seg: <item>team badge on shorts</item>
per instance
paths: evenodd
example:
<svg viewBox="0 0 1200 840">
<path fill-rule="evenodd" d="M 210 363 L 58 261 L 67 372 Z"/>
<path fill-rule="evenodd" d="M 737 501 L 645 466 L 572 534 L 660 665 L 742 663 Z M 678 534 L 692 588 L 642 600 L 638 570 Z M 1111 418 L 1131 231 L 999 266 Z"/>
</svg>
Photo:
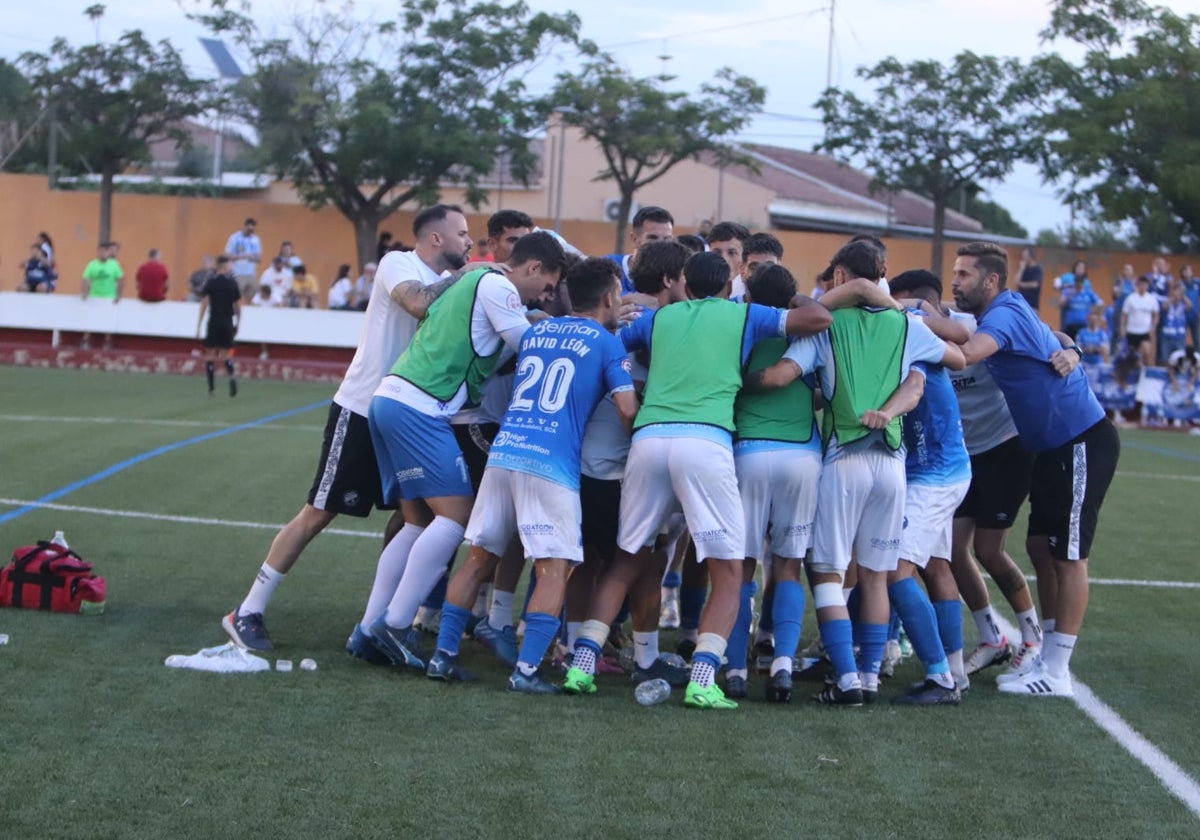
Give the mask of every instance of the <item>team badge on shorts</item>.
<svg viewBox="0 0 1200 840">
<path fill-rule="evenodd" d="M 347 490 L 343 496 L 343 502 L 346 507 L 352 508 L 356 506 L 359 500 L 359 495 L 357 491 L 353 490 Z"/>
</svg>

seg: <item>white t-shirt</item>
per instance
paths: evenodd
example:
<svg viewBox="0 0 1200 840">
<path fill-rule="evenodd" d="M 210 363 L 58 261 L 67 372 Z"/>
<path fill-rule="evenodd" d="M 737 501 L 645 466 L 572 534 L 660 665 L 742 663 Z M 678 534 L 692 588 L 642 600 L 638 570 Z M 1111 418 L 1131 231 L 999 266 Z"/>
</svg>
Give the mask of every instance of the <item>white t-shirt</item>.
<svg viewBox="0 0 1200 840">
<path fill-rule="evenodd" d="M 985 362 L 979 362 L 960 371 L 947 370 L 959 402 L 964 441 L 969 455 L 974 456 L 987 451 L 1018 435 L 1005 398 L 989 372 Z M 968 313 L 952 311 L 951 318 L 965 325 L 972 334 L 976 331 L 977 322 L 974 316 Z"/>
<path fill-rule="evenodd" d="M 290 269 L 281 268 L 276 270 L 273 265 L 263 272 L 260 279 L 260 286 L 265 285 L 270 287 L 273 301 L 278 305 L 282 305 L 292 284 L 293 274 Z"/>
<path fill-rule="evenodd" d="M 1153 294 L 1136 292 L 1126 298 L 1122 306 L 1122 311 L 1126 319 L 1125 324 L 1126 333 L 1136 335 L 1146 335 L 1150 333 L 1153 322 L 1153 316 L 1160 311 L 1159 299 Z"/>
<path fill-rule="evenodd" d="M 345 308 L 347 305 L 354 287 L 353 282 L 348 277 L 344 277 L 335 281 L 331 287 L 328 297 L 328 306 L 330 309 L 337 308 Z"/>
<path fill-rule="evenodd" d="M 477 286 L 471 316 L 471 340 L 475 353 L 480 357 L 487 357 L 498 351 L 502 342 L 518 353 L 521 339 L 531 325 L 517 289 L 502 273 L 492 271 L 482 276 Z M 453 417 L 467 401 L 467 389 L 465 381 L 450 400 L 442 402 L 414 385 L 398 377 L 390 377 L 378 384 L 375 394 L 395 399 L 423 413 L 437 417 Z M 438 329 L 438 320 L 427 320 L 422 329 Z"/>
<path fill-rule="evenodd" d="M 394 251 L 384 255 L 377 272 L 357 350 L 334 398 L 335 403 L 361 416 L 367 416 L 372 396 L 381 381 L 397 358 L 407 347 L 416 331 L 419 322 L 391 299 L 391 291 L 402 282 L 416 280 L 427 286 L 438 281 L 441 277 L 422 261 L 415 251 L 406 252 Z"/>
</svg>

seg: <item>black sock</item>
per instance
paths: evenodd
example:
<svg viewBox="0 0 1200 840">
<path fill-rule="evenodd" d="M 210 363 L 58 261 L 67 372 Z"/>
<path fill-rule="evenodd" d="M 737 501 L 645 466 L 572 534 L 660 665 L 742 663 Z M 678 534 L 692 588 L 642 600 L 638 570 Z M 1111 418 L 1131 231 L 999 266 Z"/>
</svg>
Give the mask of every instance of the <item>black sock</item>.
<svg viewBox="0 0 1200 840">
<path fill-rule="evenodd" d="M 226 371 L 230 377 L 234 376 L 234 364 L 232 359 L 227 358 L 224 363 Z"/>
<path fill-rule="evenodd" d="M 214 390 L 214 374 L 215 366 L 212 360 L 206 362 L 206 375 L 209 392 L 210 391 Z"/>
</svg>

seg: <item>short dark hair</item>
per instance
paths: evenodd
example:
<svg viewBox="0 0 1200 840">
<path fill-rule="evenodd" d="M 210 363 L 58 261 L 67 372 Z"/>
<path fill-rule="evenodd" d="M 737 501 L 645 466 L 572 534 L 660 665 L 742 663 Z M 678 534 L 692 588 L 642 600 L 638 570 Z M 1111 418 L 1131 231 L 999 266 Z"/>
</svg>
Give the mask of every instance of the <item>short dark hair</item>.
<svg viewBox="0 0 1200 840">
<path fill-rule="evenodd" d="M 244 221 L 244 225 L 251 225 L 256 226 L 257 224 L 256 220 L 252 217 L 247 217 Z"/>
<path fill-rule="evenodd" d="M 640 230 L 646 222 L 664 223 L 673 225 L 675 221 L 671 213 L 662 207 L 654 206 L 647 206 L 639 209 L 634 216 L 631 225 L 635 231 Z"/>
<path fill-rule="evenodd" d="M 351 264 L 341 264 L 338 269 L 336 278 L 334 279 L 348 278 L 351 272 Z"/>
<path fill-rule="evenodd" d="M 873 234 L 865 233 L 860 233 L 852 236 L 849 242 L 867 242 L 873 245 L 882 252 L 886 259 L 887 252 L 887 247 L 882 240 Z"/>
<path fill-rule="evenodd" d="M 730 266 L 721 255 L 714 252 L 702 252 L 689 257 L 683 269 L 687 287 L 695 299 L 702 299 L 719 294 L 728 284 L 730 277 Z"/>
<path fill-rule="evenodd" d="M 831 260 L 830 264 L 833 268 L 842 267 L 857 277 L 875 281 L 881 277 L 884 269 L 884 252 L 871 242 L 865 239 L 853 239 L 841 248 Z"/>
<path fill-rule="evenodd" d="M 679 234 L 674 239 L 681 244 L 691 253 L 698 253 L 706 250 L 706 243 L 702 237 L 692 234 Z"/>
<path fill-rule="evenodd" d="M 299 274 L 303 275 L 306 274 L 306 266 L 301 263 L 296 263 L 298 264 L 294 264 L 292 268 L 293 274 Z"/>
<path fill-rule="evenodd" d="M 509 261 L 509 265 L 515 267 L 531 261 L 539 261 L 545 270 L 557 270 L 561 277 L 566 267 L 565 252 L 558 240 L 548 232 L 538 231 L 523 236 L 515 242 Z"/>
<path fill-rule="evenodd" d="M 463 213 L 461 207 L 457 205 L 445 204 L 437 204 L 420 211 L 414 218 L 412 227 L 414 236 L 420 237 L 423 230 L 428 226 L 442 221 L 451 213 Z"/>
<path fill-rule="evenodd" d="M 912 269 L 904 272 L 889 280 L 890 289 L 893 294 L 904 293 L 911 294 L 923 289 L 929 289 L 934 291 L 940 301 L 943 291 L 943 285 L 940 279 L 930 271 L 923 269 Z"/>
<path fill-rule="evenodd" d="M 216 266 L 226 265 L 231 262 L 231 257 L 226 254 L 221 254 L 216 257 L 215 262 Z"/>
<path fill-rule="evenodd" d="M 816 277 L 816 282 L 819 284 L 828 284 L 832 279 L 834 267 L 831 263 L 823 269 Z"/>
<path fill-rule="evenodd" d="M 722 221 L 713 226 L 708 233 L 707 239 L 710 243 L 736 240 L 743 243 L 750 237 L 750 230 L 745 226 L 736 222 Z"/>
<path fill-rule="evenodd" d="M 492 214 L 487 223 L 487 233 L 489 237 L 500 237 L 506 229 L 527 228 L 532 231 L 535 225 L 531 216 L 519 210 L 504 209 Z"/>
<path fill-rule="evenodd" d="M 577 262 L 566 273 L 565 280 L 573 309 L 577 311 L 588 311 L 597 308 L 602 303 L 604 296 L 613 290 L 614 282 L 620 278 L 620 271 L 615 262 L 603 257 L 594 257 Z"/>
<path fill-rule="evenodd" d="M 662 240 L 647 243 L 638 249 L 630 264 L 629 275 L 637 292 L 650 295 L 659 294 L 664 288 L 664 277 L 677 278 L 683 273 L 685 264 L 691 255 L 688 249 L 677 240 Z"/>
<path fill-rule="evenodd" d="M 975 257 L 978 267 L 982 269 L 984 275 L 994 273 L 999 276 L 999 289 L 1005 288 L 1008 274 L 1008 259 L 1006 251 L 995 243 L 983 241 L 976 241 L 961 246 L 956 250 L 956 255 L 962 257 Z"/>
<path fill-rule="evenodd" d="M 771 234 L 760 231 L 749 236 L 743 243 L 743 259 L 747 258 L 751 254 L 769 254 L 778 259 L 783 259 L 784 249 L 780 240 Z"/>
<path fill-rule="evenodd" d="M 782 308 L 786 308 L 796 293 L 796 281 L 791 272 L 780 264 L 767 264 L 759 267 L 746 282 L 747 290 L 753 303 Z"/>
</svg>

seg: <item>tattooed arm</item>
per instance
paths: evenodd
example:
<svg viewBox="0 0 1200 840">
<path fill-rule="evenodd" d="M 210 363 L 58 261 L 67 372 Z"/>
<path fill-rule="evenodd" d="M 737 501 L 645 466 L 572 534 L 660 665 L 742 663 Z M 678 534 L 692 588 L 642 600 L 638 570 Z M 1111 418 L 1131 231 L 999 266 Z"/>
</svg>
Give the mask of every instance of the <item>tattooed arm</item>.
<svg viewBox="0 0 1200 840">
<path fill-rule="evenodd" d="M 409 314 L 419 320 L 424 318 L 428 312 L 429 306 L 457 280 L 458 276 L 450 276 L 429 285 L 425 285 L 419 280 L 407 280 L 396 285 L 390 293 L 392 300 Z"/>
</svg>

